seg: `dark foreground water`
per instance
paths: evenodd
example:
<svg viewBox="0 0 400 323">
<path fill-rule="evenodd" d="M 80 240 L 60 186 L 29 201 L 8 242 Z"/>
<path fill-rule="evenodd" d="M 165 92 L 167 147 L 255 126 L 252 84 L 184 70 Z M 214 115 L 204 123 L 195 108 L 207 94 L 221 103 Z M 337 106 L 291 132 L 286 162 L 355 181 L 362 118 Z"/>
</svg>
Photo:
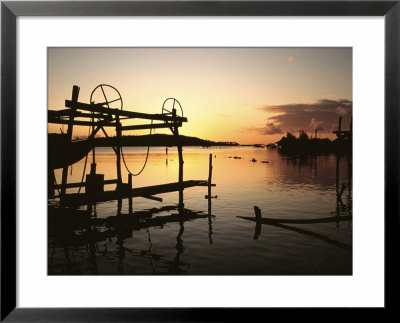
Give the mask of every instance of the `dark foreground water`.
<svg viewBox="0 0 400 323">
<path fill-rule="evenodd" d="M 213 200 L 206 199 L 207 187 L 196 187 L 185 189 L 183 193 L 185 213 L 193 216 L 194 220 L 163 223 L 141 228 L 130 225 L 119 225 L 103 219 L 117 216 L 118 206 L 116 201 L 97 204 L 91 213 L 91 218 L 97 218 L 97 225 L 71 224 L 63 222 L 49 228 L 48 253 L 48 274 L 53 275 L 296 275 L 352 275 L 352 220 L 323 223 L 281 223 L 259 224 L 238 217 L 255 217 L 254 206 L 260 207 L 263 218 L 294 219 L 318 219 L 352 215 L 352 198 L 351 159 L 347 156 L 328 155 L 302 159 L 284 156 L 273 150 L 248 147 L 207 149 L 184 147 L 184 180 L 194 179 L 208 180 L 209 153 L 213 155 L 213 167 L 212 182 L 217 185 L 212 190 Z M 142 174 L 133 178 L 133 187 L 140 187 L 178 181 L 178 160 L 176 149 L 170 148 L 167 157 L 164 148 L 151 148 L 147 166 Z M 167 217 L 178 213 L 178 192 L 160 194 L 162 202 L 141 198 L 133 198 L 133 210 L 138 217 Z M 105 175 L 105 179 L 116 179 L 115 156 L 110 148 L 97 148 L 96 153 L 97 172 Z M 146 148 L 125 148 L 125 159 L 132 172 L 137 172 L 142 167 L 146 154 Z M 84 159 L 74 166 L 67 182 L 80 182 L 84 164 Z M 128 201 L 123 199 L 121 213 L 128 214 Z M 78 211 L 70 211 L 80 215 L 85 214 L 87 205 Z M 56 179 L 60 182 L 62 172 L 56 171 Z M 127 174 L 123 166 L 123 177 L 126 182 Z M 49 205 L 57 204 L 58 200 L 50 200 Z M 114 190 L 114 184 L 105 188 Z"/>
</svg>

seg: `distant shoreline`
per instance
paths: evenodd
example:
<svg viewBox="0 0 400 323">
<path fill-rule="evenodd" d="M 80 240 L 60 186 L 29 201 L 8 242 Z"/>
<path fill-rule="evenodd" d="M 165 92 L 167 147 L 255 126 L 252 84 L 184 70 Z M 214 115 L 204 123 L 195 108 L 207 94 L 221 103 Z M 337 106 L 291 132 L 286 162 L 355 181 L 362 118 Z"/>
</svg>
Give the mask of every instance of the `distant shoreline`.
<svg viewBox="0 0 400 323">
<path fill-rule="evenodd" d="M 201 139 L 196 137 L 192 137 L 181 135 L 178 137 L 174 137 L 173 135 L 159 134 L 152 135 L 130 136 L 122 136 L 120 141 L 120 145 L 127 147 L 153 146 L 166 147 L 170 147 L 179 145 L 184 146 L 199 146 L 203 147 L 220 146 L 241 146 L 236 142 L 218 142 L 207 140 Z M 116 137 L 110 137 L 108 138 L 95 138 L 94 143 L 96 147 L 107 147 L 116 145 Z"/>
</svg>

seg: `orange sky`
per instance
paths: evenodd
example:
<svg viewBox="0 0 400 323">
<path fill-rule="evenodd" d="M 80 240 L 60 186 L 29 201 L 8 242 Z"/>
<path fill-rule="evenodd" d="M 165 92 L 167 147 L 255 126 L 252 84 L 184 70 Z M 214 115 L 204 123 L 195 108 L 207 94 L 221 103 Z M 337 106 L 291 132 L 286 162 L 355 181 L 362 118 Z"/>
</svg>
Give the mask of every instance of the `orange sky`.
<svg viewBox="0 0 400 323">
<path fill-rule="evenodd" d="M 149 113 L 161 113 L 162 104 L 167 97 L 175 97 L 182 104 L 184 116 L 189 119 L 180 130 L 180 134 L 218 141 L 235 141 L 242 144 L 267 143 L 278 141 L 287 131 L 296 132 L 302 129 L 312 134 L 317 127 L 319 136 L 333 138 L 332 130 L 336 129 L 339 115 L 343 116 L 343 130 L 348 129 L 352 108 L 352 48 L 48 48 L 48 108 L 54 110 L 63 109 L 65 99 L 70 99 L 73 84 L 81 87 L 79 101 L 89 103 L 91 91 L 99 84 L 109 84 L 118 89 L 122 97 L 125 110 Z M 75 127 L 74 136 L 87 136 L 87 127 Z M 60 132 L 61 125 L 49 124 L 49 132 Z M 155 133 L 167 133 L 170 131 L 157 129 Z M 114 93 L 108 91 L 107 96 L 113 97 Z M 149 131 L 142 131 L 135 134 L 143 134 Z"/>
</svg>

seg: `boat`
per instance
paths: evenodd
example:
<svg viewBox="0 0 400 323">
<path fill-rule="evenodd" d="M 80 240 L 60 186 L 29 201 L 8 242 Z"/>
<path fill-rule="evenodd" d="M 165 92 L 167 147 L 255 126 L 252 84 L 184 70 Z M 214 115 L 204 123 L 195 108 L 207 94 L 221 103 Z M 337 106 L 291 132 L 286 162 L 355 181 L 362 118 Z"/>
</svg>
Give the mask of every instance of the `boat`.
<svg viewBox="0 0 400 323">
<path fill-rule="evenodd" d="M 48 153 L 48 165 L 49 169 L 58 169 L 75 163 L 79 161 L 85 157 L 89 153 L 93 146 L 92 140 L 87 139 L 81 140 L 77 140 L 69 142 L 68 139 L 67 134 L 63 134 L 50 133 L 48 136 L 48 151 L 52 153 Z"/>
</svg>

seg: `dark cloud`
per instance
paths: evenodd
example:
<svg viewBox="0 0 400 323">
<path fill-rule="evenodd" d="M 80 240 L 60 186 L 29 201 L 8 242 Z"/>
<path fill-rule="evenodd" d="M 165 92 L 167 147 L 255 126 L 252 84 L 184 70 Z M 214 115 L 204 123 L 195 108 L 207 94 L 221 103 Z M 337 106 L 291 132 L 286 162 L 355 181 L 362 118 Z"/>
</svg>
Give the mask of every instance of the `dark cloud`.
<svg viewBox="0 0 400 323">
<path fill-rule="evenodd" d="M 275 106 L 265 106 L 260 109 L 266 112 L 276 114 L 272 117 L 267 118 L 266 123 L 266 127 L 262 128 L 253 128 L 264 134 L 279 134 L 287 131 L 294 132 L 301 130 L 308 131 L 312 131 L 316 130 L 328 133 L 337 128 L 339 115 L 343 117 L 342 126 L 343 130 L 349 127 L 350 120 L 352 113 L 352 101 L 346 100 L 337 100 L 323 99 L 315 103 L 305 104 L 291 104 Z"/>
<path fill-rule="evenodd" d="M 265 135 L 282 134 L 284 131 L 277 125 L 271 122 L 271 123 L 266 124 L 266 126 L 261 128 L 253 127 L 243 129 L 243 132 L 247 132 L 252 131 L 250 132 L 255 132 L 261 135 Z"/>
<path fill-rule="evenodd" d="M 271 123 L 266 124 L 266 126 L 263 130 L 263 134 L 267 134 L 270 135 L 275 134 L 279 134 L 283 133 L 283 130 L 278 126 L 271 122 Z"/>
</svg>

